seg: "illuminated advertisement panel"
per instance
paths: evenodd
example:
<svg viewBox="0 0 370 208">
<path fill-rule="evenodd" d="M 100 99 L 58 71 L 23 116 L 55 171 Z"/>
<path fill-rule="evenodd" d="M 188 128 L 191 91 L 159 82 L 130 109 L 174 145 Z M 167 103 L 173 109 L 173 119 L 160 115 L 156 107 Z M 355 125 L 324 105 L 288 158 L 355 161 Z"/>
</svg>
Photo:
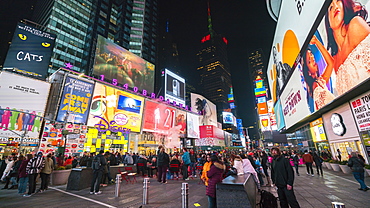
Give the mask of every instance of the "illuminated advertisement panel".
<svg viewBox="0 0 370 208">
<path fill-rule="evenodd" d="M 169 99 L 171 103 L 174 102 L 178 103 L 176 104 L 181 104 L 185 105 L 185 79 L 172 72 L 167 69 L 165 69 L 165 100 Z"/>
<path fill-rule="evenodd" d="M 176 109 L 162 103 L 158 103 L 150 101 L 151 100 L 146 100 L 145 108 L 144 112 L 144 116 L 143 131 L 154 132 L 166 135 L 170 134 L 174 127 L 175 127 L 176 117 Z"/>
<path fill-rule="evenodd" d="M 0 107 L 1 121 L 0 136 L 9 137 L 19 137 L 26 132 L 25 137 L 38 138 L 41 130 L 41 118 L 34 115 L 43 116 L 48 97 L 50 87 L 50 83 L 6 72 L 2 72 L 0 75 Z"/>
<path fill-rule="evenodd" d="M 350 105 L 356 122 L 358 128 L 360 132 L 370 130 L 370 92 L 367 92 L 350 101 Z"/>
<path fill-rule="evenodd" d="M 270 125 L 272 130 L 277 130 L 277 124 L 276 119 L 275 112 L 272 100 L 268 100 L 270 101 L 267 101 L 268 113 L 270 121 Z"/>
<path fill-rule="evenodd" d="M 257 106 L 258 110 L 258 114 L 267 114 L 268 112 L 268 110 L 266 102 L 262 103 L 258 103 Z"/>
<path fill-rule="evenodd" d="M 271 131 L 270 120 L 268 115 L 259 115 L 260 121 L 261 131 Z"/>
<path fill-rule="evenodd" d="M 257 99 L 257 103 L 263 103 L 267 101 L 266 98 L 267 97 L 258 97 Z"/>
<path fill-rule="evenodd" d="M 280 100 L 282 107 L 283 114 L 285 119 L 286 128 L 290 127 L 307 116 L 311 114 L 311 113 L 307 104 L 307 91 L 305 88 L 305 84 L 306 83 L 302 82 L 303 78 L 303 74 L 301 70 L 301 66 L 299 64 L 296 69 L 293 73 L 285 89 L 281 95 Z"/>
<path fill-rule="evenodd" d="M 368 56 L 363 54 L 370 54 L 370 27 L 367 23 L 369 20 L 366 9 L 370 8 L 370 0 L 356 1 L 358 11 L 349 14 L 352 8 L 346 8 L 342 1 L 339 1 L 337 6 L 341 12 L 339 16 L 340 20 L 347 19 L 351 20 L 348 24 L 344 23 L 348 29 L 341 31 L 332 26 L 333 23 L 325 19 L 330 19 L 336 14 L 327 11 L 313 36 L 306 50 L 303 52 L 301 61 L 303 66 L 303 70 L 304 78 L 307 84 L 308 93 L 308 103 L 312 113 L 320 109 L 324 106 L 332 102 L 333 100 L 349 91 L 370 77 L 370 61 Z M 334 37 L 342 33 L 346 33 L 346 40 L 352 40 L 342 43 L 338 43 Z M 338 45 L 342 48 L 347 50 L 338 50 Z M 365 6 L 360 8 L 360 2 Z M 357 29 L 351 30 L 352 27 Z M 343 11 L 349 9 L 348 12 Z"/>
<path fill-rule="evenodd" d="M 288 81 L 289 75 L 296 59 L 318 15 L 323 6 L 326 1 L 320 0 L 313 0 L 309 1 L 282 1 L 280 12 L 276 28 L 273 44 L 271 47 L 270 60 L 267 69 L 267 74 L 272 97 L 274 103 L 277 101 L 283 88 Z"/>
<path fill-rule="evenodd" d="M 274 108 L 274 110 L 276 118 L 277 130 L 279 130 L 279 131 L 283 129 L 284 127 L 285 129 L 285 124 L 283 112 L 282 107 L 280 101 L 281 100 L 278 100 L 275 105 Z"/>
<path fill-rule="evenodd" d="M 198 138 L 200 137 L 199 126 L 199 116 L 188 112 L 187 115 L 187 137 L 190 138 Z"/>
<path fill-rule="evenodd" d="M 37 29 L 22 23 L 18 23 L 14 33 L 13 39 L 8 51 L 6 59 L 4 63 L 4 69 L 11 68 L 9 69 L 17 68 L 15 71 L 28 75 L 40 78 L 46 78 L 49 66 L 50 60 L 56 37 L 56 35 L 43 31 Z"/>
<path fill-rule="evenodd" d="M 223 130 L 215 126 L 209 125 L 199 126 L 200 132 L 200 138 L 206 138 L 211 137 L 209 138 L 214 138 L 222 140 L 224 140 L 224 137 Z"/>
<path fill-rule="evenodd" d="M 98 83 L 96 82 L 93 97 L 91 103 L 89 114 L 88 122 L 87 126 L 92 126 L 103 132 L 107 130 L 114 132 L 118 132 L 127 133 L 127 131 L 140 132 L 140 129 L 142 118 L 144 98 L 139 96 Z"/>
<path fill-rule="evenodd" d="M 233 114 L 234 113 L 229 112 L 222 112 L 223 118 L 223 123 L 226 124 L 233 124 L 233 126 L 236 122 L 235 117 Z"/>
<path fill-rule="evenodd" d="M 186 137 L 187 129 L 187 114 L 186 112 L 182 110 L 176 109 L 176 113 L 175 126 L 179 128 L 179 136 L 183 138 Z"/>
<path fill-rule="evenodd" d="M 254 89 L 255 95 L 256 97 L 265 96 L 266 94 L 266 88 L 264 87 L 260 87 L 262 88 L 256 88 Z"/>
<path fill-rule="evenodd" d="M 98 38 L 95 58 L 95 62 L 93 70 L 93 75 L 103 80 L 111 80 L 114 82 L 121 84 L 128 84 L 129 88 L 137 87 L 140 89 L 144 89 L 150 92 L 154 92 L 154 65 L 148 62 L 136 55 L 121 47 L 114 43 L 110 40 L 106 39 L 99 35 Z"/>
<path fill-rule="evenodd" d="M 89 82 L 78 79 L 77 76 L 67 75 L 64 86 L 63 91 L 62 97 L 58 113 L 56 120 L 62 122 L 66 121 L 74 123 L 85 124 L 87 120 L 88 116 L 88 112 L 94 88 L 94 84 Z M 67 113 L 69 111 L 68 117 L 66 119 Z"/>
<path fill-rule="evenodd" d="M 319 142 L 328 140 L 327 139 L 325 133 L 324 127 L 323 126 L 323 122 L 322 118 L 320 118 L 312 122 L 310 122 L 310 129 L 312 137 L 314 142 Z"/>
<path fill-rule="evenodd" d="M 193 112 L 194 112 L 201 116 L 199 117 L 200 121 L 199 120 L 200 125 L 210 125 L 217 126 L 217 110 L 216 105 L 212 103 L 212 102 L 205 98 L 201 95 L 193 93 L 191 93 L 191 107 Z"/>
</svg>

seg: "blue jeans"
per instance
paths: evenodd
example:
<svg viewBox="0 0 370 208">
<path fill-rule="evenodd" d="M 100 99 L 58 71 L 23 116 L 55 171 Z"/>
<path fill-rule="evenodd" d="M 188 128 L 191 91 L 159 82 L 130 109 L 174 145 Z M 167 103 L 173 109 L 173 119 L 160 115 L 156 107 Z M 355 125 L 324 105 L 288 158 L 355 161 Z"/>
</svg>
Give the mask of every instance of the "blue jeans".
<svg viewBox="0 0 370 208">
<path fill-rule="evenodd" d="M 20 194 L 24 194 L 26 192 L 28 180 L 29 180 L 28 176 L 20 178 L 19 177 L 18 188 L 18 193 Z"/>
<path fill-rule="evenodd" d="M 214 197 L 208 196 L 208 208 L 217 208 L 216 198 Z"/>
<path fill-rule="evenodd" d="M 355 179 L 359 182 L 362 189 L 366 189 L 367 187 L 364 181 L 364 172 L 353 172 L 353 175 Z"/>
</svg>

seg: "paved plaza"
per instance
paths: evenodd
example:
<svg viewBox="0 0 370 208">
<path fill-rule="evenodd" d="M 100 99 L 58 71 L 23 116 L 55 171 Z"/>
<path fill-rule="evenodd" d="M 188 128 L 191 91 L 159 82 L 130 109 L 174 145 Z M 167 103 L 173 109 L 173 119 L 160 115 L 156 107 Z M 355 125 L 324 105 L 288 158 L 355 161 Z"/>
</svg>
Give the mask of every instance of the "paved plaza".
<svg viewBox="0 0 370 208">
<path fill-rule="evenodd" d="M 141 206 L 144 208 L 153 208 L 157 207 L 170 208 L 181 207 L 181 186 L 184 180 L 169 180 L 167 184 L 161 184 L 154 179 L 150 179 L 149 198 L 149 203 L 146 205 L 142 205 L 143 185 L 143 177 L 137 177 L 138 182 L 134 184 L 130 184 L 122 183 L 120 197 L 115 197 L 114 193 L 115 185 L 100 188 L 104 192 L 100 195 L 89 195 L 89 189 L 77 191 L 66 191 L 66 186 L 53 186 L 43 193 L 39 193 L 27 198 L 17 194 L 17 190 L 0 190 L 0 206 L 9 208 L 22 207 L 46 207 L 51 208 L 64 207 L 89 207 L 93 208 L 104 207 L 137 208 Z M 318 208 L 331 207 L 331 202 L 341 202 L 345 204 L 346 208 L 366 208 L 370 207 L 370 191 L 366 192 L 358 190 L 359 185 L 351 175 L 324 169 L 324 177 L 306 175 L 304 167 L 299 167 L 301 175 L 296 177 L 294 186 L 296 197 L 302 208 Z M 186 181 L 189 185 L 189 207 L 207 207 L 208 203 L 205 194 L 205 187 L 197 177 L 192 180 Z M 366 177 L 366 183 L 370 186 L 370 177 Z M 275 188 L 265 188 L 276 194 Z"/>
</svg>

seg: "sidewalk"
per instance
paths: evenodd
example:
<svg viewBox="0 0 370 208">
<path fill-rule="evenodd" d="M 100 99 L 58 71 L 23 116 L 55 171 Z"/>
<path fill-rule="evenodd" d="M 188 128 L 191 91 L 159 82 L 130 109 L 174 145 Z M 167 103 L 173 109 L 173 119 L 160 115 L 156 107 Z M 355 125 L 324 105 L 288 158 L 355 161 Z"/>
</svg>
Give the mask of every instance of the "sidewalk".
<svg viewBox="0 0 370 208">
<path fill-rule="evenodd" d="M 323 176 L 316 176 L 316 168 L 314 167 L 315 176 L 307 175 L 305 166 L 299 167 L 300 176 L 295 176 L 294 186 L 294 190 L 297 200 L 302 208 L 332 208 L 331 202 L 340 202 L 344 203 L 346 208 L 366 208 L 370 207 L 370 191 L 366 192 L 359 190 L 360 185 L 354 178 L 352 174 L 345 174 L 341 172 L 336 172 L 323 168 Z M 262 188 L 268 190 L 277 196 L 276 188 L 270 187 L 272 188 Z M 365 181 L 366 185 L 370 186 L 370 177 L 366 176 Z"/>
<path fill-rule="evenodd" d="M 205 186 L 202 184 L 198 184 L 199 180 L 198 177 L 188 181 L 178 180 L 169 180 L 167 184 L 161 184 L 154 179 L 150 179 L 149 197 L 149 201 L 148 205 L 142 205 L 143 181 L 143 177 L 137 177 L 137 183 L 133 184 L 127 184 L 123 182 L 121 188 L 121 196 L 117 198 L 114 197 L 115 184 L 105 187 L 101 187 L 102 195 L 89 195 L 89 189 L 85 189 L 80 191 L 66 191 L 66 185 L 50 187 L 46 192 L 36 194 L 28 198 L 18 195 L 16 190 L 0 190 L 0 205 L 6 207 L 48 207 L 52 208 L 67 207 L 82 207 L 97 208 L 103 207 L 138 208 L 141 206 L 144 208 L 154 208 L 158 207 L 169 208 L 174 208 L 181 207 L 181 184 L 186 181 L 189 185 L 189 207 L 208 207 L 208 202 L 205 193 Z M 305 167 L 298 168 L 302 176 L 296 176 L 294 186 L 296 197 L 302 208 L 320 208 L 331 207 L 331 202 L 343 202 L 347 208 L 365 208 L 370 207 L 370 190 L 366 192 L 358 190 L 359 186 L 358 182 L 352 176 L 326 169 L 324 169 L 324 177 L 306 175 L 306 171 Z M 276 189 L 272 187 L 270 188 L 264 188 L 272 192 L 277 196 Z M 366 184 L 370 186 L 370 177 L 365 177 Z M 4 184 L 0 184 L 1 189 Z"/>
</svg>

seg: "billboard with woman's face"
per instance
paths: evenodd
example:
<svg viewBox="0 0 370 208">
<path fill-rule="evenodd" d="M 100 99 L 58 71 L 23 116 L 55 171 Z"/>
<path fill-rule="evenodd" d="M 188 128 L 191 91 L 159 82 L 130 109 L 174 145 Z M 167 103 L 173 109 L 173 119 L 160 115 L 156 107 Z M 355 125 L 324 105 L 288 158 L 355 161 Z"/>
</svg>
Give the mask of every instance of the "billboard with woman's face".
<svg viewBox="0 0 370 208">
<path fill-rule="evenodd" d="M 217 109 L 216 105 L 201 95 L 193 93 L 191 93 L 191 105 L 192 111 L 200 115 L 199 118 L 199 124 L 202 125 L 210 125 L 217 126 Z"/>
<path fill-rule="evenodd" d="M 320 109 L 324 106 L 332 102 L 333 100 L 349 91 L 370 77 L 370 28 L 368 21 L 366 8 L 369 8 L 370 4 L 369 0 L 358 1 L 354 0 L 345 0 L 339 1 L 333 0 L 329 6 L 326 13 L 317 29 L 308 46 L 301 56 L 304 78 L 307 85 L 307 99 L 312 113 Z"/>
</svg>

